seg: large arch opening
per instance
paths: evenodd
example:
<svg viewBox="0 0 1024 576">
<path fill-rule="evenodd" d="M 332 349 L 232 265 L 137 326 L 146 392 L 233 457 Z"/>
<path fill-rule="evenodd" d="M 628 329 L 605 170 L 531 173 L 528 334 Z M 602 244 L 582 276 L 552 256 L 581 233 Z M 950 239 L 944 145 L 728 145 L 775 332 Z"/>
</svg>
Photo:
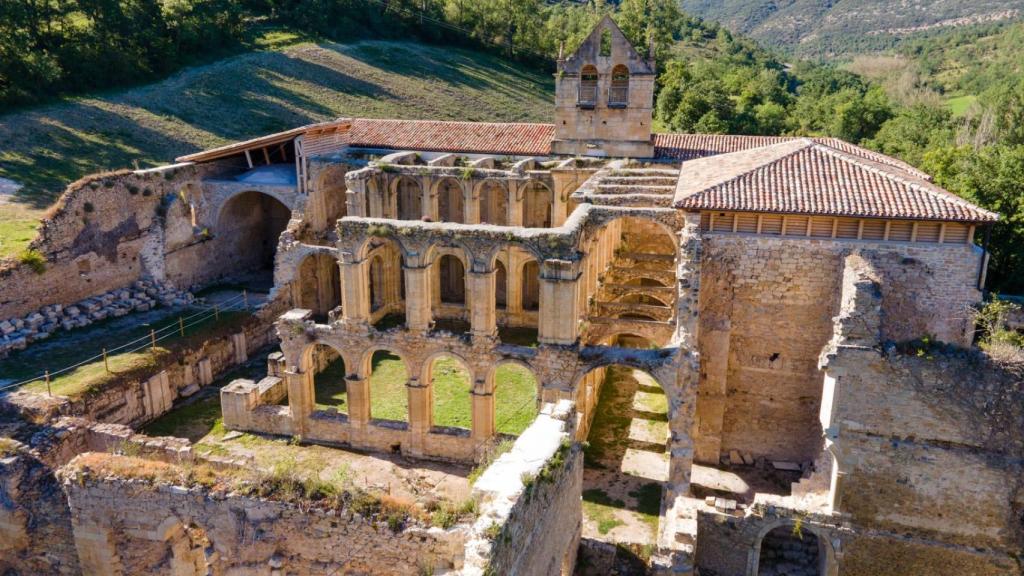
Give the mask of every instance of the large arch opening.
<svg viewBox="0 0 1024 576">
<path fill-rule="evenodd" d="M 407 385 L 409 374 L 404 361 L 399 355 L 387 350 L 377 350 L 370 356 L 370 375 L 369 382 L 370 414 L 371 418 L 377 420 L 408 423 L 409 409 Z"/>
<path fill-rule="evenodd" d="M 493 181 L 485 181 L 482 185 L 479 197 L 480 207 L 480 223 L 504 226 L 508 224 L 508 202 L 506 189 L 500 183 Z"/>
<path fill-rule="evenodd" d="M 345 363 L 340 353 L 330 346 L 323 344 L 315 344 L 309 352 L 309 361 L 307 365 L 312 374 L 313 382 L 315 408 L 319 410 L 333 410 L 342 414 L 348 414 L 348 400 L 346 376 L 347 372 Z"/>
<path fill-rule="evenodd" d="M 507 295 L 508 291 L 507 284 L 507 272 L 505 266 L 501 261 L 497 261 L 495 267 L 495 300 L 497 309 L 502 310 L 507 309 Z"/>
<path fill-rule="evenodd" d="M 827 554 L 824 548 L 825 544 L 813 531 L 802 529 L 796 525 L 782 525 L 771 530 L 763 536 L 759 548 L 757 576 L 825 576 L 827 567 Z"/>
<path fill-rule="evenodd" d="M 368 265 L 368 290 L 370 309 L 370 321 L 381 328 L 404 324 L 405 281 L 402 266 L 402 257 L 400 248 L 393 240 L 373 238 L 367 253 Z"/>
<path fill-rule="evenodd" d="M 531 228 L 548 228 L 552 227 L 553 193 L 544 183 L 535 180 L 531 180 L 524 191 L 523 222 L 524 227 Z"/>
<path fill-rule="evenodd" d="M 465 223 L 465 209 L 463 191 L 459 183 L 453 178 L 446 178 L 440 182 L 437 189 L 438 195 L 438 205 L 439 221 L 444 222 Z"/>
<path fill-rule="evenodd" d="M 451 355 L 440 355 L 429 361 L 427 376 L 431 392 L 432 412 L 432 426 L 470 430 L 472 426 L 472 398 L 470 393 L 472 384 L 471 373 L 463 362 Z"/>
<path fill-rule="evenodd" d="M 397 196 L 397 218 L 401 220 L 419 220 L 423 218 L 422 201 L 422 189 L 419 183 L 413 178 L 406 176 L 400 176 L 395 184 Z"/>
<path fill-rule="evenodd" d="M 215 232 L 217 240 L 217 261 L 231 264 L 223 267 L 235 279 L 246 284 L 253 290 L 268 291 L 273 285 L 274 262 L 280 235 L 286 228 L 291 215 L 290 209 L 274 197 L 260 192 L 248 191 L 231 197 L 220 211 Z"/>
<path fill-rule="evenodd" d="M 626 66 L 620 64 L 613 67 L 609 90 L 608 103 L 609 107 L 625 107 L 629 101 L 629 87 L 630 73 Z"/>
<path fill-rule="evenodd" d="M 332 256 L 321 253 L 316 253 L 305 257 L 300 264 L 295 281 L 295 302 L 297 307 L 312 310 L 315 321 L 322 322 L 327 319 L 328 313 L 341 305 L 341 289 L 340 272 L 336 261 Z"/>
<path fill-rule="evenodd" d="M 432 267 L 433 271 L 433 283 L 434 295 L 432 301 L 432 315 L 436 329 L 459 334 L 469 331 L 466 278 L 466 266 L 456 248 L 455 252 L 441 253 L 436 259 Z"/>
<path fill-rule="evenodd" d="M 498 363 L 494 370 L 495 424 L 497 433 L 515 436 L 520 435 L 537 417 L 539 405 L 539 386 L 537 378 L 529 368 L 518 363 L 506 361 Z"/>
<path fill-rule="evenodd" d="M 669 477 L 669 402 L 665 391 L 657 380 L 647 372 L 623 364 L 594 369 L 581 378 L 577 386 L 577 403 L 584 415 L 583 425 L 587 431 L 583 482 L 584 538 L 606 543 L 647 545 L 656 544 L 664 489 Z"/>
<path fill-rule="evenodd" d="M 327 234 L 334 226 L 337 220 L 347 215 L 347 209 L 346 200 L 347 188 L 344 180 L 347 168 L 343 166 L 332 166 L 325 169 L 320 175 L 317 181 L 317 185 L 312 194 L 309 201 L 306 215 L 314 232 L 319 236 L 325 238 Z"/>
</svg>

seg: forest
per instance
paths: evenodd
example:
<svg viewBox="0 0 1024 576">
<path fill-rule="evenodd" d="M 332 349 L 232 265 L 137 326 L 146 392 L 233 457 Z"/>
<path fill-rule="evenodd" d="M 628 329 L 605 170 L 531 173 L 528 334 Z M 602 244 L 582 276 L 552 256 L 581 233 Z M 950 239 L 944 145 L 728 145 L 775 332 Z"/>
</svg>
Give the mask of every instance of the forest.
<svg viewBox="0 0 1024 576">
<path fill-rule="evenodd" d="M 989 288 L 1006 293 L 1024 293 L 1024 122 L 1024 73 L 1002 59 L 1000 74 L 977 70 L 967 76 L 975 89 L 969 109 L 955 114 L 937 94 L 946 88 L 928 77 L 912 79 L 910 86 L 832 65 L 787 59 L 717 25 L 683 13 L 675 0 L 622 0 L 618 2 L 549 2 L 542 0 L 6 0 L 0 3 L 0 110 L 10 110 L 58 98 L 145 82 L 163 77 L 184 66 L 255 48 L 267 27 L 286 27 L 312 37 L 342 42 L 370 38 L 417 38 L 421 41 L 488 50 L 552 71 L 559 49 L 572 50 L 602 15 L 610 12 L 636 46 L 645 46 L 653 36 L 659 70 L 656 105 L 657 128 L 668 131 L 745 134 L 832 135 L 900 158 L 934 175 L 937 184 L 1002 215 L 1002 221 L 991 230 Z M 943 35 L 905 45 L 904 59 L 923 54 L 921 70 L 934 70 L 953 47 L 965 48 Z"/>
</svg>

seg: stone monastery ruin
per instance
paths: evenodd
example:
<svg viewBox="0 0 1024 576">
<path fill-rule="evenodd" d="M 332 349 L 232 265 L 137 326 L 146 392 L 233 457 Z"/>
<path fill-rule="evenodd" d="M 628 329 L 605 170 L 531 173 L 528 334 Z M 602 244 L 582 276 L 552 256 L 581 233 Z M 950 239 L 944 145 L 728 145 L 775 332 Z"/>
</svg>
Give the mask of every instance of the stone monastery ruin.
<svg viewBox="0 0 1024 576">
<path fill-rule="evenodd" d="M 10 390 L 0 400 L 0 527 L 0 573 L 116 575 L 456 574 L 535 575 L 586 573 L 576 553 L 588 535 L 580 496 L 619 471 L 585 471 L 584 446 L 602 417 L 615 370 L 644 375 L 643 391 L 665 397 L 664 437 L 619 439 L 635 451 L 657 445 L 653 538 L 645 552 L 653 573 L 717 575 L 1020 575 L 1024 570 L 1024 398 L 1019 373 L 972 349 L 974 305 L 981 300 L 987 259 L 975 241 L 998 217 L 938 188 L 927 175 L 899 161 L 836 139 L 651 133 L 654 64 L 606 17 L 576 52 L 558 61 L 554 125 L 341 118 L 182 157 L 169 167 L 96 175 L 71 185 L 33 246 L 48 259 L 44 273 L 21 267 L 0 271 L 0 349 L 16 351 L 99 312 L 189 302 L 201 288 L 226 282 L 269 289 L 247 322 L 151 369 L 78 398 Z M 368 505 L 357 496 L 325 500 L 317 490 L 289 490 L 279 475 L 229 486 L 226 480 L 260 469 L 262 445 L 303 454 L 348 454 L 356 482 L 364 464 L 389 494 Z M 276 347 L 259 377 L 234 379 L 218 392 L 225 432 L 255 446 L 249 453 L 202 450 L 188 439 L 147 435 L 139 430 L 268 345 Z M 474 512 L 440 524 L 389 512 L 389 503 L 412 478 L 417 505 L 459 483 L 473 499 Z M 538 384 L 527 408 L 537 416 L 512 438 L 503 428 L 509 408 L 500 372 L 528 373 Z M 379 416 L 375 370 L 382 358 L 404 365 L 403 420 Z M 343 365 L 344 409 L 320 406 L 321 377 L 333 365 Z M 443 360 L 468 377 L 456 398 L 442 396 L 434 367 Z M 464 402 L 472 418 L 463 427 L 437 425 L 439 415 L 451 402 Z M 508 437 L 515 441 L 498 457 L 494 448 Z M 465 472 L 477 464 L 480 476 L 470 483 Z"/>
</svg>

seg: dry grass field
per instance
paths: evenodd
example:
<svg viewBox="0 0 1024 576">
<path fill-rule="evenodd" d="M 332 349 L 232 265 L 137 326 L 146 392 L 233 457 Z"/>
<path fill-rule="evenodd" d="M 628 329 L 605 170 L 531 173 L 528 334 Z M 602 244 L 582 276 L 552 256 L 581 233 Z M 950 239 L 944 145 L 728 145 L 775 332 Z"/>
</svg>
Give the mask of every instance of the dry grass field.
<svg viewBox="0 0 1024 576">
<path fill-rule="evenodd" d="M 0 116 L 0 177 L 22 185 L 14 194 L 0 194 L 0 257 L 18 255 L 32 238 L 35 222 L 69 183 L 89 173 L 125 167 L 148 167 L 168 163 L 176 156 L 304 124 L 345 116 L 504 121 L 550 121 L 554 79 L 544 71 L 528 70 L 488 54 L 416 43 L 369 41 L 348 45 L 301 42 L 282 48 L 248 53 L 186 70 L 160 82 L 115 93 L 78 98 Z"/>
</svg>

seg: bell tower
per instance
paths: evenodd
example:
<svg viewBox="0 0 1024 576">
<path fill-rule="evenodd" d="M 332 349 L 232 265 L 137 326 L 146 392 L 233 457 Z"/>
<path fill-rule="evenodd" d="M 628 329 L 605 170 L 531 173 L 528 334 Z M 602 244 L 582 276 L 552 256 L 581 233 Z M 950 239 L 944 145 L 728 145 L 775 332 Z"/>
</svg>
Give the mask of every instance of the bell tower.
<svg viewBox="0 0 1024 576">
<path fill-rule="evenodd" d="M 560 53 L 556 78 L 555 139 L 552 143 L 552 151 L 557 154 L 641 158 L 653 157 L 654 153 L 651 131 L 655 69 L 653 50 L 645 57 L 637 51 L 610 17 L 606 15 L 573 54 L 564 59 Z"/>
</svg>

